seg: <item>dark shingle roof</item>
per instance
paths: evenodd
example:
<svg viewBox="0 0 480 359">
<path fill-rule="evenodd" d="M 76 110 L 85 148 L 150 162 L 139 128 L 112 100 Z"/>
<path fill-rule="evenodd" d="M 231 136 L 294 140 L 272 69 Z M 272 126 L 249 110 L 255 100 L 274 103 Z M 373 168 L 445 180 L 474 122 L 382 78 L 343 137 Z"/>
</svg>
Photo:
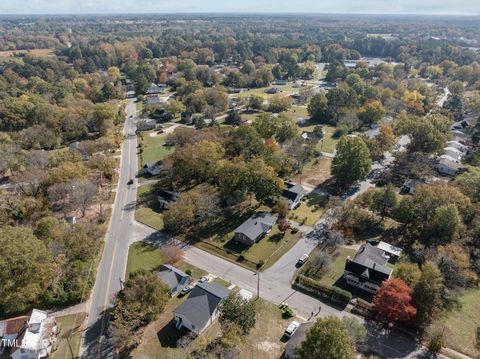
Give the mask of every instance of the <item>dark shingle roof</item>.
<svg viewBox="0 0 480 359">
<path fill-rule="evenodd" d="M 235 229 L 235 233 L 241 233 L 243 234 L 253 241 L 254 241 L 260 236 L 265 233 L 275 224 L 276 220 L 276 215 L 271 213 L 263 212 L 258 212 L 253 215 L 238 227 Z"/>
<path fill-rule="evenodd" d="M 174 311 L 175 313 L 180 314 L 188 318 L 188 319 L 195 327 L 195 329 L 201 329 L 207 324 L 210 318 L 221 301 L 229 295 L 229 289 L 216 283 L 207 282 L 203 283 L 197 284 L 189 295 L 188 299 L 178 306 Z"/>
<path fill-rule="evenodd" d="M 170 265 L 166 264 L 161 266 L 159 271 L 157 272 L 157 276 L 171 289 L 175 288 L 179 285 L 183 278 L 185 278 L 190 277 L 186 273 Z"/>
<path fill-rule="evenodd" d="M 384 280 L 388 279 L 393 269 L 387 267 L 388 258 L 384 255 L 384 251 L 368 243 L 362 245 L 352 260 L 347 260 L 345 267 L 346 270 L 357 275 L 361 278 L 367 279 L 374 282 L 380 283 Z"/>
<path fill-rule="evenodd" d="M 285 198 L 290 202 L 291 201 L 292 203 L 297 200 L 298 197 L 302 197 L 304 196 L 306 191 L 305 190 L 302 185 L 296 184 L 286 183 L 286 187 L 281 195 Z"/>
</svg>

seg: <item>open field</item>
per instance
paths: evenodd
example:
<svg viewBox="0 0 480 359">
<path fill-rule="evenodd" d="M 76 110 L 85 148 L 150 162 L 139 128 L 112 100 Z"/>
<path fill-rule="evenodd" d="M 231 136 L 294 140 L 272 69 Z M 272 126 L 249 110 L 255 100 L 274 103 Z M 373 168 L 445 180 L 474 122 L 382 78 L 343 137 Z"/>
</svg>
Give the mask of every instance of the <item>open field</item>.
<svg viewBox="0 0 480 359">
<path fill-rule="evenodd" d="M 175 329 L 171 322 L 173 309 L 181 303 L 186 298 L 172 298 L 168 303 L 164 312 L 158 320 L 148 325 L 144 332 L 140 345 L 136 348 L 132 354 L 132 358 L 142 359 L 147 358 L 178 359 L 188 358 L 191 352 L 202 348 L 221 334 L 220 324 L 216 321 L 184 349 L 175 347 L 177 340 L 182 336 L 182 332 Z M 256 301 L 257 309 L 256 325 L 240 344 L 238 348 L 244 358 L 259 358 L 272 359 L 280 357 L 285 344 L 280 339 L 289 321 L 282 318 L 280 309 L 276 306 L 261 299 Z"/>
<path fill-rule="evenodd" d="M 19 54 L 30 54 L 38 56 L 49 56 L 53 55 L 54 51 L 54 49 L 50 48 L 46 49 L 41 49 L 21 50 L 12 50 L 0 51 L 0 58 L 6 58 Z"/>
<path fill-rule="evenodd" d="M 68 315 L 55 318 L 60 329 L 60 333 L 58 336 L 57 349 L 52 353 L 51 358 L 54 359 L 62 359 L 75 357 L 79 354 L 81 336 L 82 334 L 82 324 L 87 313 L 81 313 L 79 314 Z"/>
<path fill-rule="evenodd" d="M 139 166 L 140 168 L 146 163 L 162 160 L 165 156 L 173 152 L 173 148 L 165 146 L 166 137 L 167 136 L 163 134 L 152 136 L 149 135 L 155 131 L 148 131 L 143 133 L 143 139 L 140 140 L 143 146 L 143 151 L 139 157 Z"/>
<path fill-rule="evenodd" d="M 323 213 L 326 205 L 328 201 L 326 197 L 316 194 L 312 193 L 307 196 L 295 210 L 289 212 L 288 218 L 295 221 L 308 226 L 312 226 L 319 220 Z"/>
<path fill-rule="evenodd" d="M 135 219 L 139 222 L 144 224 L 157 230 L 162 230 L 164 227 L 163 219 L 163 215 L 158 206 L 158 202 L 155 193 L 154 186 L 151 184 L 145 184 L 138 187 L 137 198 L 137 207 L 135 213 Z"/>
</svg>

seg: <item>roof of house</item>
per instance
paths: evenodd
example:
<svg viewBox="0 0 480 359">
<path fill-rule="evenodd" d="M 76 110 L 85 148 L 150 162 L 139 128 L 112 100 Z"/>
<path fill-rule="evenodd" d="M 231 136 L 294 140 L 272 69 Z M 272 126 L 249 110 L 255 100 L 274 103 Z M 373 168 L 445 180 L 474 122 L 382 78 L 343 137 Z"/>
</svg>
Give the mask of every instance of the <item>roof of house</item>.
<svg viewBox="0 0 480 359">
<path fill-rule="evenodd" d="M 176 288 L 184 278 L 188 278 L 189 275 L 182 271 L 170 265 L 166 264 L 162 265 L 156 275 L 171 289 Z"/>
<path fill-rule="evenodd" d="M 196 329 L 201 329 L 207 324 L 210 318 L 221 301 L 229 295 L 229 289 L 221 285 L 210 282 L 202 283 L 196 285 L 191 292 L 188 298 L 173 311 L 176 313 L 185 316 L 194 325 Z"/>
<path fill-rule="evenodd" d="M 364 243 L 359 249 L 353 259 L 347 261 L 345 267 L 346 270 L 371 281 L 380 283 L 384 280 L 388 279 L 393 270 L 386 266 L 389 258 L 382 249 L 376 247 L 369 243 Z"/>
<path fill-rule="evenodd" d="M 379 249 L 389 254 L 396 255 L 394 256 L 400 257 L 401 254 L 403 250 L 401 249 L 402 248 L 396 247 L 384 241 L 371 240 L 367 242 L 375 246 Z"/>
<path fill-rule="evenodd" d="M 286 187 L 283 191 L 282 193 L 282 197 L 286 198 L 289 202 L 293 202 L 299 198 L 297 197 L 303 197 L 306 193 L 306 192 L 302 185 L 298 184 L 290 183 L 285 183 Z"/>
<path fill-rule="evenodd" d="M 176 201 L 178 198 L 180 194 L 177 192 L 168 190 L 160 189 L 158 193 L 158 196 L 168 201 Z"/>
<path fill-rule="evenodd" d="M 146 101 L 147 105 L 158 104 L 162 103 L 161 102 L 160 97 L 157 95 L 148 95 Z"/>
<path fill-rule="evenodd" d="M 423 184 L 423 182 L 419 180 L 415 179 L 409 179 L 405 181 L 403 185 L 405 187 L 407 187 L 411 189 L 414 189 L 419 186 Z"/>
<path fill-rule="evenodd" d="M 258 212 L 253 215 L 238 227 L 235 229 L 235 233 L 241 233 L 253 240 L 254 240 L 264 233 L 268 231 L 275 223 L 277 218 L 274 214 L 266 212 Z"/>
<path fill-rule="evenodd" d="M 294 351 L 298 348 L 299 348 L 301 344 L 305 339 L 307 330 L 315 324 L 311 322 L 306 322 L 308 323 L 303 323 L 299 326 L 295 332 L 289 340 L 285 347 L 285 350 Z"/>
<path fill-rule="evenodd" d="M 456 162 L 452 160 L 441 156 L 439 160 L 438 161 L 437 166 L 440 165 L 441 165 L 457 170 L 466 168 L 467 167 L 458 162 Z"/>
<path fill-rule="evenodd" d="M 0 338 L 6 336 L 20 333 L 20 332 L 24 327 L 27 322 L 28 322 L 29 318 L 28 316 L 18 316 L 20 317 L 11 318 L 6 320 L 0 321 Z"/>
<path fill-rule="evenodd" d="M 21 348 L 38 352 L 46 355 L 47 348 L 51 346 L 54 340 L 56 329 L 56 323 L 54 318 L 49 316 L 47 312 L 35 309 L 33 309 L 29 319 L 27 328 L 19 339 L 19 346 L 15 349 Z"/>
</svg>

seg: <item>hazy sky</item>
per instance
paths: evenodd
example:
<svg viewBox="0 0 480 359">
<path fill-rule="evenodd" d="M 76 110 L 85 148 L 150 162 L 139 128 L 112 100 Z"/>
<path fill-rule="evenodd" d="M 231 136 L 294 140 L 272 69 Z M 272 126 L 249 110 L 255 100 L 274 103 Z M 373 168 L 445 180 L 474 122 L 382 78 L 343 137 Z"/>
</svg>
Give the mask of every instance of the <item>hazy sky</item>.
<svg viewBox="0 0 480 359">
<path fill-rule="evenodd" d="M 258 12 L 337 13 L 377 13 L 400 14 L 453 14 L 480 15 L 480 0 L 328 0 L 0 0 L 0 14 L 73 14 L 96 13 L 187 13 L 210 12 L 244 12 L 254 13 Z"/>
</svg>

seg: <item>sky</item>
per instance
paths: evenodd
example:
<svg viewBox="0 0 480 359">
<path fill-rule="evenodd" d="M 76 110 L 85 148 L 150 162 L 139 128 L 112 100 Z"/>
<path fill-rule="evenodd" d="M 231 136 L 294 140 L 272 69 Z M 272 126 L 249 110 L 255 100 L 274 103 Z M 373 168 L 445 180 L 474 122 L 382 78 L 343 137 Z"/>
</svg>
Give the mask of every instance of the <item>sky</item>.
<svg viewBox="0 0 480 359">
<path fill-rule="evenodd" d="M 276 13 L 348 13 L 371 14 L 419 14 L 442 15 L 480 15 L 480 0 L 198 0 L 0 0 L 0 14 L 98 14 L 143 13 L 263 13 L 267 12 Z"/>
</svg>

